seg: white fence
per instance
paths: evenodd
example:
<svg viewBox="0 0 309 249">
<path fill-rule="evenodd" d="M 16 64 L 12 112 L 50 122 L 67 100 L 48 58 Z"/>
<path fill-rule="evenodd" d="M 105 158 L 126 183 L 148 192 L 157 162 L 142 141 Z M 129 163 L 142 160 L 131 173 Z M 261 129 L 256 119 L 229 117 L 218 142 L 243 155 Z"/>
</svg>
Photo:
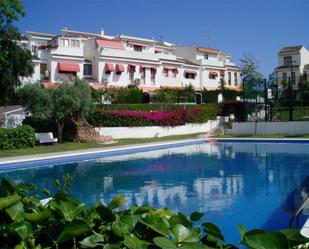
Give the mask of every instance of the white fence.
<svg viewBox="0 0 309 249">
<path fill-rule="evenodd" d="M 206 133 L 212 130 L 217 129 L 219 124 L 221 123 L 221 119 L 219 118 L 216 120 L 212 120 L 207 122 L 203 124 L 187 124 L 182 126 L 170 127 L 153 126 L 145 127 L 101 127 L 96 129 L 101 136 L 110 136 L 115 139 L 128 138 L 147 138 L 160 137 L 176 135 L 181 135 L 197 133 Z"/>
<path fill-rule="evenodd" d="M 246 122 L 236 123 L 236 122 L 232 124 L 232 129 L 225 129 L 225 134 L 230 135 L 272 135 L 276 134 L 289 135 L 302 135 L 309 134 L 309 121 L 294 121 L 292 122 Z"/>
</svg>

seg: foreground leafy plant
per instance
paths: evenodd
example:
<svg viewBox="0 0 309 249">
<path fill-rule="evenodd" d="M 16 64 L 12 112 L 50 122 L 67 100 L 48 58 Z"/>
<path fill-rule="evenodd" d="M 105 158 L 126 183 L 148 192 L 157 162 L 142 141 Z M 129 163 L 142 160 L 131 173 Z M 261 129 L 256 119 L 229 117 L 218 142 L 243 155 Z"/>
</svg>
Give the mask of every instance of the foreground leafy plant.
<svg viewBox="0 0 309 249">
<path fill-rule="evenodd" d="M 223 235 L 217 226 L 208 222 L 199 223 L 203 217 L 203 213 L 195 212 L 188 217 L 181 213 L 173 213 L 169 208 L 157 209 L 147 205 L 141 206 L 133 205 L 127 209 L 122 208 L 126 203 L 124 196 L 118 195 L 106 206 L 99 202 L 89 207 L 70 196 L 65 190 L 70 184 L 71 177 L 65 175 L 63 181 L 56 180 L 57 193 L 53 195 L 47 190 L 43 192 L 51 198 L 48 204 L 43 206 L 38 195 L 31 195 L 30 191 L 36 190 L 36 186 L 29 184 L 14 184 L 2 178 L 0 189 L 0 242 L 1 248 L 31 248 L 35 249 L 50 248 L 90 248 L 119 249 L 123 248 L 132 249 L 175 249 L 179 248 L 184 249 L 215 248 L 226 249 L 236 249 L 236 246 L 226 243 Z M 244 226 L 238 225 L 242 239 L 241 243 L 250 248 L 257 249 L 295 248 L 299 245 L 306 244 L 309 240 L 301 236 L 298 230 L 290 229 L 274 232 L 265 232 L 261 230 L 247 231 Z"/>
</svg>

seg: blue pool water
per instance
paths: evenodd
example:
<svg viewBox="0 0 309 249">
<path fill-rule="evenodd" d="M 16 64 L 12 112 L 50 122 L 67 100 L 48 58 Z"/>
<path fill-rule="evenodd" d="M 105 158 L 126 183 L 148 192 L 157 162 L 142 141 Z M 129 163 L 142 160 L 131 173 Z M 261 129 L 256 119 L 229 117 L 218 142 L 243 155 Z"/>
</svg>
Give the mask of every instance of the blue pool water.
<svg viewBox="0 0 309 249">
<path fill-rule="evenodd" d="M 117 194 L 124 194 L 129 201 L 128 205 L 133 203 L 142 204 L 148 204 L 158 207 L 169 207 L 176 211 L 180 211 L 189 214 L 194 211 L 199 211 L 205 213 L 205 220 L 216 223 L 220 227 L 228 242 L 237 243 L 239 239 L 239 235 L 236 224 L 242 223 L 248 228 L 262 228 L 268 230 L 286 228 L 292 214 L 309 191 L 309 144 L 285 143 L 220 143 L 208 143 L 133 154 L 78 162 L 2 172 L 0 166 L 0 176 L 8 178 L 18 182 L 22 181 L 36 184 L 42 189 L 46 188 L 53 189 L 53 181 L 62 177 L 63 174 L 68 173 L 73 177 L 72 195 L 89 205 L 98 200 L 107 203 Z"/>
</svg>

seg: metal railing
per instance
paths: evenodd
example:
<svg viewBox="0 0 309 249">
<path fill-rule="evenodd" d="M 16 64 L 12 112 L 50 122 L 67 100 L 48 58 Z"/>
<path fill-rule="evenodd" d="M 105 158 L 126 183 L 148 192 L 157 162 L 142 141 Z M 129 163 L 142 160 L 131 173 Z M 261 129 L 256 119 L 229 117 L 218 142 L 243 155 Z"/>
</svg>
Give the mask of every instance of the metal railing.
<svg viewBox="0 0 309 249">
<path fill-rule="evenodd" d="M 308 194 L 302 203 L 299 207 L 295 212 L 291 218 L 289 222 L 289 227 L 292 228 L 293 222 L 295 218 L 296 220 L 296 227 L 298 230 L 299 226 L 299 216 L 303 211 L 307 206 L 308 208 L 309 200 L 309 196 Z"/>
</svg>

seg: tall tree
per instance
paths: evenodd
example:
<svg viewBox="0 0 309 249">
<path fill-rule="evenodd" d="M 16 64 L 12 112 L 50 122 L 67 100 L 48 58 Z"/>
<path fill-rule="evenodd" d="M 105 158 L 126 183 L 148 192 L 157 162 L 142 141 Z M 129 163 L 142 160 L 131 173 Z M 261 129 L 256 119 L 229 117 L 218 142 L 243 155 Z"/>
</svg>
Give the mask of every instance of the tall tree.
<svg viewBox="0 0 309 249">
<path fill-rule="evenodd" d="M 91 95 L 91 87 L 84 81 L 76 78 L 73 83 L 61 83 L 57 88 L 51 89 L 43 89 L 37 84 L 27 84 L 18 91 L 21 103 L 24 107 L 33 117 L 53 120 L 57 126 L 58 130 L 58 138 L 59 142 L 62 142 L 63 134 L 63 129 L 65 121 L 69 119 L 72 119 L 76 121 L 80 118 L 86 117 L 92 110 L 93 102 Z"/>
<path fill-rule="evenodd" d="M 244 93 L 246 93 L 246 96 L 250 98 L 256 98 L 257 95 L 260 89 L 257 88 L 259 88 L 259 84 L 263 79 L 264 78 L 262 73 L 260 72 L 259 65 L 260 62 L 253 56 L 248 54 L 243 54 L 241 60 L 240 58 L 241 66 L 242 79 L 243 81 Z"/>
<path fill-rule="evenodd" d="M 30 51 L 26 48 L 17 43 L 21 40 L 21 35 L 18 30 L 13 24 L 26 14 L 25 13 L 21 0 L 0 0 L 0 99 L 3 102 L 7 102 L 13 95 L 17 87 L 18 87 L 22 84 L 20 77 L 25 77 L 30 76 L 33 72 L 32 57 Z"/>
</svg>

